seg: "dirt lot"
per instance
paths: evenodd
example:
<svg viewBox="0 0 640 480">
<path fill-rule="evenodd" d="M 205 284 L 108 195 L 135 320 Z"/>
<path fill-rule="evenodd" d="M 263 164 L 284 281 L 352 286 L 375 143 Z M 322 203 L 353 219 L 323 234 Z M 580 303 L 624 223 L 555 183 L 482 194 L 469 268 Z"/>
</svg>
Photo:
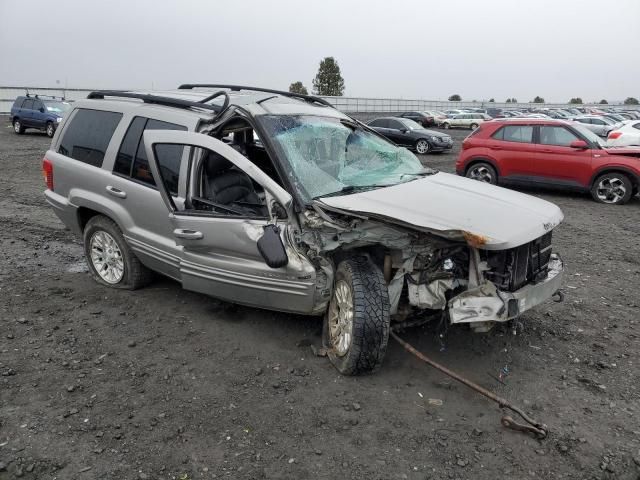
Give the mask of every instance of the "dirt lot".
<svg viewBox="0 0 640 480">
<path fill-rule="evenodd" d="M 0 479 L 197 479 L 201 478 L 508 479 L 638 479 L 640 470 L 640 384 L 639 365 L 640 303 L 640 199 L 620 208 L 596 204 L 586 196 L 530 191 L 561 206 L 567 219 L 554 233 L 554 246 L 568 264 L 564 304 L 549 303 L 523 316 L 516 336 L 507 328 L 480 335 L 453 327 L 440 339 L 430 327 L 405 332 L 406 339 L 438 360 L 512 400 L 550 426 L 550 436 L 542 441 L 500 427 L 501 412 L 495 405 L 417 361 L 392 340 L 383 369 L 370 377 L 350 378 L 340 376 L 326 359 L 313 356 L 309 344 L 319 344 L 319 320 L 234 306 L 182 290 L 177 283 L 160 279 L 148 288 L 136 292 L 116 291 L 96 285 L 87 274 L 80 243 L 61 224 L 43 200 L 40 161 L 50 142 L 43 134 L 14 135 L 0 116 L 0 447 Z M 452 172 L 455 154 L 424 156 L 424 163 Z M 495 379 L 505 367 L 509 370 L 503 385 Z M 467 132 L 454 132 L 457 145 Z"/>
</svg>

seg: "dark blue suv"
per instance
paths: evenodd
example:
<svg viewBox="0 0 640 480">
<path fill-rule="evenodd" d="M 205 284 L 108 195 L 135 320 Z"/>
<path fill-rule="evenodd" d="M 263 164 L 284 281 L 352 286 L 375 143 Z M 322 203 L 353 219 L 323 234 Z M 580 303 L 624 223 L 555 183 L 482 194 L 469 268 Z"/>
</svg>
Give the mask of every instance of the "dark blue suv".
<svg viewBox="0 0 640 480">
<path fill-rule="evenodd" d="M 26 128 L 34 128 L 45 131 L 49 137 L 53 137 L 58 125 L 60 122 L 64 113 L 70 108 L 70 104 L 61 98 L 37 96 L 39 95 L 31 96 L 28 94 L 25 96 L 18 96 L 11 109 L 11 120 L 14 130 L 18 134 L 23 134 Z"/>
</svg>

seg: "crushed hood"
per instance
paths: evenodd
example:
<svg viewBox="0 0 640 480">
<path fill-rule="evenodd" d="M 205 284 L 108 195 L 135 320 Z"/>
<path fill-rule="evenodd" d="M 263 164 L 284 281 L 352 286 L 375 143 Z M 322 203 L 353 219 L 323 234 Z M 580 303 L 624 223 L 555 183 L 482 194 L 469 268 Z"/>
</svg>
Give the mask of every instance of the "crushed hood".
<svg viewBox="0 0 640 480">
<path fill-rule="evenodd" d="M 563 214 L 556 205 L 532 196 L 458 176 L 441 172 L 424 178 L 384 188 L 346 195 L 318 199 L 319 203 L 338 210 L 383 218 L 390 222 L 408 225 L 447 237 L 460 236 L 463 231 L 483 238 L 484 244 L 480 248 L 491 250 L 501 250 L 521 245 L 542 236 L 563 221 Z"/>
</svg>

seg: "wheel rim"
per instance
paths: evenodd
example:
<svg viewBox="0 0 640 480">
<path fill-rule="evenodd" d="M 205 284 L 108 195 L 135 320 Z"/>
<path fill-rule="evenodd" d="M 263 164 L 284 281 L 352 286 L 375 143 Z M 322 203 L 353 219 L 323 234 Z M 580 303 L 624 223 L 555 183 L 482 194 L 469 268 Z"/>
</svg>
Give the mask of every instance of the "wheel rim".
<svg viewBox="0 0 640 480">
<path fill-rule="evenodd" d="M 329 309 L 329 333 L 331 342 L 335 353 L 339 356 L 344 356 L 348 351 L 352 341 L 353 311 L 353 297 L 349 286 L 346 281 L 340 279 L 335 286 L 332 300 Z"/>
<path fill-rule="evenodd" d="M 493 183 L 493 176 L 491 172 L 488 167 L 484 166 L 473 166 L 469 171 L 467 177 L 472 179 L 486 183 Z"/>
<path fill-rule="evenodd" d="M 429 144 L 425 140 L 421 140 L 417 143 L 416 148 L 416 149 L 419 154 L 423 154 L 427 152 L 429 149 Z"/>
<path fill-rule="evenodd" d="M 14 130 L 15 132 L 19 132 L 21 128 L 21 125 L 19 121 L 15 121 L 14 124 Z"/>
<path fill-rule="evenodd" d="M 53 137 L 53 127 L 50 123 L 47 127 L 47 135 L 51 137 L 52 135 Z"/>
<path fill-rule="evenodd" d="M 612 178 L 603 178 L 598 184 L 596 191 L 597 198 L 604 203 L 617 203 L 625 197 L 627 190 L 623 182 L 620 178 L 614 177 Z"/>
<path fill-rule="evenodd" d="M 469 127 L 473 130 L 477 129 L 478 127 L 478 125 L 477 124 L 473 124 Z"/>
<path fill-rule="evenodd" d="M 450 128 L 450 124 L 446 123 L 445 122 L 444 127 L 445 129 L 449 129 Z"/>
<path fill-rule="evenodd" d="M 98 231 L 93 234 L 90 241 L 90 254 L 92 263 L 99 276 L 106 282 L 112 284 L 117 284 L 122 280 L 124 273 L 124 262 L 120 248 L 114 238 L 108 233 L 104 231 Z"/>
</svg>

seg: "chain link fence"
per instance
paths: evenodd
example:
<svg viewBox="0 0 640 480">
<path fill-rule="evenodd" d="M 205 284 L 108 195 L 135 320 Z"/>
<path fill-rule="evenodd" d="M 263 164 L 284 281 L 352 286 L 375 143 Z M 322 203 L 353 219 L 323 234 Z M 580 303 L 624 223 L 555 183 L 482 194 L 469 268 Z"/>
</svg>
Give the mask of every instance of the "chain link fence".
<svg viewBox="0 0 640 480">
<path fill-rule="evenodd" d="M 499 108 L 522 109 L 535 107 L 540 108 L 549 107 L 560 108 L 570 106 L 565 103 L 550 103 L 536 104 L 532 103 L 472 102 L 454 102 L 437 100 L 404 99 L 382 98 L 348 97 L 322 97 L 340 110 L 349 113 L 396 113 L 408 111 L 443 110 L 466 108 Z M 8 86 L 0 87 L 0 113 L 8 113 L 16 97 L 25 94 L 27 90 L 33 95 L 48 95 L 65 98 L 69 100 L 76 100 L 84 98 L 93 90 L 89 89 L 39 88 Z M 624 105 L 624 108 L 633 109 L 640 109 L 638 106 Z M 598 104 L 583 104 L 582 107 L 599 106 Z M 609 104 L 608 107 L 623 106 L 620 104 Z"/>
</svg>

